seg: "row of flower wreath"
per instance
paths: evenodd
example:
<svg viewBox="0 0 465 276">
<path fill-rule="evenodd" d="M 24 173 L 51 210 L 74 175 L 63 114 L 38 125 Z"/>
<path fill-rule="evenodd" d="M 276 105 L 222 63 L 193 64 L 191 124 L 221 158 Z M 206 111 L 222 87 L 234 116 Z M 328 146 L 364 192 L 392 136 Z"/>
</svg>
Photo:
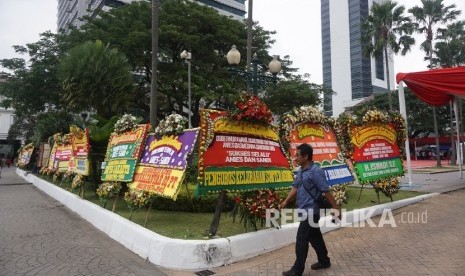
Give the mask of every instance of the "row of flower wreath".
<svg viewBox="0 0 465 276">
<path fill-rule="evenodd" d="M 39 172 L 42 175 L 46 176 L 51 177 L 53 182 L 57 183 L 61 181 L 61 183 L 65 183 L 71 181 L 71 189 L 75 190 L 80 189 L 81 189 L 84 183 L 84 176 L 70 171 L 60 171 L 56 168 L 54 168 L 42 167 Z"/>
</svg>

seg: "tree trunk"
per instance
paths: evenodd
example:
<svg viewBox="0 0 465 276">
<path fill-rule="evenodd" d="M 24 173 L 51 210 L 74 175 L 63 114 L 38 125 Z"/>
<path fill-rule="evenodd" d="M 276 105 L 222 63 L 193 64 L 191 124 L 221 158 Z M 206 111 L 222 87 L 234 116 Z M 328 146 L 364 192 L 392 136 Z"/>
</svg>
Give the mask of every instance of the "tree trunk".
<svg viewBox="0 0 465 276">
<path fill-rule="evenodd" d="M 441 167 L 440 151 L 439 144 L 439 136 L 437 120 L 437 115 L 436 108 L 437 107 L 433 106 L 433 117 L 434 127 L 435 137 L 436 151 L 436 155 L 437 167 Z M 430 69 L 434 68 L 433 67 L 432 54 L 432 40 L 430 40 L 430 49 L 431 49 L 429 53 Z"/>
<path fill-rule="evenodd" d="M 152 0 L 152 10 L 151 8 L 152 16 L 151 29 L 152 41 L 152 70 L 150 102 L 150 123 L 154 129 L 157 125 L 157 76 L 158 54 L 158 25 L 159 25 L 158 21 L 159 13 L 158 15 L 159 8 L 159 4 L 158 0 Z"/>
<path fill-rule="evenodd" d="M 388 61 L 388 54 L 387 47 L 384 47 L 385 64 L 386 70 L 386 75 L 387 85 L 388 95 L 389 111 L 393 111 L 392 102 L 392 94 L 390 84 L 390 73 Z"/>
</svg>

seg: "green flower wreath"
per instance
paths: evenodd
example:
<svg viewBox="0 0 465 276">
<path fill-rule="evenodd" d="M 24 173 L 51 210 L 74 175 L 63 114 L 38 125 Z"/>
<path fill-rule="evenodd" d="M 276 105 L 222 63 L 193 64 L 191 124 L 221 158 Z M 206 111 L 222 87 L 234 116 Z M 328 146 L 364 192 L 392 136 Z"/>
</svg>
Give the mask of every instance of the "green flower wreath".
<svg viewBox="0 0 465 276">
<path fill-rule="evenodd" d="M 353 154 L 353 146 L 351 142 L 350 131 L 352 128 L 366 124 L 391 124 L 394 128 L 397 134 L 396 139 L 397 144 L 400 150 L 401 155 L 405 155 L 406 126 L 405 121 L 400 113 L 391 111 L 386 113 L 375 109 L 369 109 L 363 116 L 359 116 L 351 114 L 341 114 L 337 121 L 336 134 L 341 144 L 341 150 L 346 158 L 351 158 L 352 162 L 355 163 L 352 158 Z M 399 191 L 399 182 L 396 177 L 389 177 L 387 178 L 379 179 L 375 181 L 365 181 L 361 184 L 371 183 L 376 190 L 376 191 L 380 191 L 388 197 L 390 197 Z"/>
</svg>

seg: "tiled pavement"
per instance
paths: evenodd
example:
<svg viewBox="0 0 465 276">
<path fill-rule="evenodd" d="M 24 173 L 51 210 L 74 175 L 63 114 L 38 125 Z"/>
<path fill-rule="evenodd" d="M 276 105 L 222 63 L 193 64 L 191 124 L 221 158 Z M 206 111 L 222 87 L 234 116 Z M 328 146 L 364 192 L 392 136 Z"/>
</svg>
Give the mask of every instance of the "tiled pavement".
<svg viewBox="0 0 465 276">
<path fill-rule="evenodd" d="M 164 275 L 156 267 L 114 241 L 56 201 L 44 194 L 15 174 L 15 168 L 4 168 L 0 180 L 0 276 L 32 275 L 36 276 L 69 275 Z"/>
<path fill-rule="evenodd" d="M 396 227 L 386 226 L 382 228 L 363 227 L 355 228 L 344 228 L 324 235 L 332 262 L 331 269 L 316 271 L 306 270 L 304 275 L 465 275 L 465 189 L 439 195 L 416 204 L 393 211 Z M 217 269 L 211 269 L 218 275 L 281 275 L 281 271 L 290 269 L 294 260 L 294 244 L 279 250 L 253 259 Z M 307 266 L 316 261 L 314 251 L 310 248 Z M 427 219 L 426 223 L 421 223 L 422 215 Z M 372 221 L 378 226 L 379 217 Z"/>
</svg>

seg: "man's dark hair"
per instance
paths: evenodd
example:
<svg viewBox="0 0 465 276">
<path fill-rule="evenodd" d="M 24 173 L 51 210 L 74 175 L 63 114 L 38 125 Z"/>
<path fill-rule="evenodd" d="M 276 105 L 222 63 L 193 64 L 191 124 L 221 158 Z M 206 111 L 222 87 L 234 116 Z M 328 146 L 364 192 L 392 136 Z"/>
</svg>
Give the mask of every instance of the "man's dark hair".
<svg viewBox="0 0 465 276">
<path fill-rule="evenodd" d="M 313 155 L 313 150 L 312 146 L 306 143 L 304 143 L 297 146 L 297 150 L 300 150 L 300 153 L 303 155 L 307 155 L 307 159 L 311 161 L 312 161 Z"/>
</svg>

